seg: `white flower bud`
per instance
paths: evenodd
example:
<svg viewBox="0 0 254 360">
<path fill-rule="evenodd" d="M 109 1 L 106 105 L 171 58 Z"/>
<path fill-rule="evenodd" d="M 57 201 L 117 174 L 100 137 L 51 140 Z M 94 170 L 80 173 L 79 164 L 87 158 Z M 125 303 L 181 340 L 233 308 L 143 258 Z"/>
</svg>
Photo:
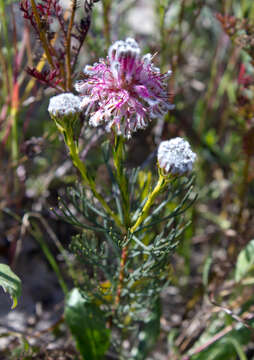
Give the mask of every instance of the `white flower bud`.
<svg viewBox="0 0 254 360">
<path fill-rule="evenodd" d="M 82 110 L 82 98 L 71 93 L 65 93 L 58 95 L 51 98 L 49 103 L 48 110 L 51 117 L 54 120 L 58 130 L 66 136 L 66 132 L 67 133 L 73 132 L 72 133 L 75 139 L 78 139 L 81 130 L 82 124 L 80 117 Z"/>
<path fill-rule="evenodd" d="M 51 116 L 53 117 L 57 117 L 59 118 L 76 114 L 81 112 L 81 98 L 71 93 L 64 93 L 59 95 L 58 95 L 51 98 L 49 103 L 48 110 Z"/>
<path fill-rule="evenodd" d="M 164 170 L 165 174 L 169 174 L 169 173 L 181 175 L 192 170 L 195 161 L 197 156 L 191 149 L 190 144 L 185 140 L 179 137 L 166 141 L 161 142 L 158 149 L 158 155 L 157 155 L 159 167 Z"/>
</svg>

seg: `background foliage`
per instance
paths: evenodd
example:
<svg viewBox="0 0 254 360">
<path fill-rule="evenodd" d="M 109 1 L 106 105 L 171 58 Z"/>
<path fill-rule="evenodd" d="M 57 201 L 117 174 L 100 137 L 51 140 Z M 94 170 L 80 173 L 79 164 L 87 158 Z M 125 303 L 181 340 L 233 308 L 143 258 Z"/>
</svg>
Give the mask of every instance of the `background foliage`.
<svg viewBox="0 0 254 360">
<path fill-rule="evenodd" d="M 253 218 L 254 191 L 253 154 L 254 126 L 253 117 L 254 5 L 252 0 L 219 1 L 215 0 L 176 0 L 136 1 L 104 0 L 94 4 L 91 16 L 91 26 L 85 41 L 73 76 L 78 80 L 80 71 L 87 63 L 92 63 L 105 54 L 108 46 L 112 41 L 130 36 L 135 37 L 144 49 L 156 55 L 155 62 L 165 71 L 172 68 L 173 76 L 169 85 L 172 99 L 177 107 L 161 122 L 154 123 L 144 132 L 137 133 L 129 143 L 126 164 L 129 171 L 138 166 L 145 170 L 137 179 L 144 193 L 151 182 L 156 145 L 162 140 L 177 136 L 183 136 L 189 139 L 199 159 L 196 169 L 196 187 L 199 199 L 186 213 L 192 224 L 180 235 L 176 253 L 171 260 L 169 285 L 162 294 L 162 309 L 156 308 L 157 317 L 147 319 L 147 326 L 139 331 L 140 340 L 133 356 L 157 359 L 254 359 L 253 336 L 253 277 L 254 261 L 252 252 L 254 235 Z M 50 210 L 58 205 L 58 196 L 71 204 L 65 192 L 68 185 L 75 186 L 76 172 L 72 167 L 64 145 L 47 113 L 48 98 L 56 93 L 27 75 L 26 69 L 42 69 L 45 62 L 38 40 L 31 32 L 19 11 L 18 1 L 0 1 L 0 153 L 0 248 L 1 262 L 9 263 L 26 284 L 30 276 L 19 268 L 22 257 L 36 256 L 51 267 L 59 281 L 63 291 L 72 286 L 71 275 L 75 273 L 78 282 L 83 281 L 79 261 L 73 259 L 69 246 L 74 247 L 82 238 L 72 236 L 77 234 L 77 228 L 66 224 Z M 109 180 L 100 146 L 104 134 L 85 126 L 81 138 L 82 153 L 91 174 L 97 174 L 97 185 L 104 189 Z M 2 351 L 3 356 L 42 358 L 49 356 L 41 348 L 40 335 L 35 346 L 31 338 L 36 332 L 36 326 L 20 334 L 13 325 L 11 329 L 4 326 L 5 321 L 1 321 L 4 337 L 11 340 Z M 61 329 L 61 314 L 58 321 L 47 331 L 54 335 L 52 342 L 59 338 L 66 339 L 66 329 Z M 38 246 L 32 253 L 24 249 L 35 240 Z M 160 318 L 161 332 L 158 338 L 153 333 L 158 324 Z M 78 12 L 81 19 L 85 11 L 82 0 Z M 132 339 L 126 339 L 126 348 Z M 72 348 L 70 357 L 76 352 Z M 114 355 L 109 351 L 108 358 Z"/>
</svg>

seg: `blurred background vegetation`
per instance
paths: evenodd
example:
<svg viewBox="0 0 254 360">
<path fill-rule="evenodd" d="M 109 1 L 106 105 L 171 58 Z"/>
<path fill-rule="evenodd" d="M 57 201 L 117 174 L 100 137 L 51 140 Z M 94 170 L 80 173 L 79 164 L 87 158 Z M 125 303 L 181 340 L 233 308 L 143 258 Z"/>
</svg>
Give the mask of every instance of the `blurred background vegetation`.
<svg viewBox="0 0 254 360">
<path fill-rule="evenodd" d="M 81 51 L 73 78 L 79 79 L 82 68 L 97 61 L 99 57 L 104 57 L 111 42 L 130 36 L 136 39 L 145 52 L 155 54 L 154 61 L 164 72 L 172 68 L 173 74 L 169 84 L 170 96 L 176 107 L 163 121 L 153 122 L 146 131 L 138 132 L 129 142 L 128 167 L 149 166 L 153 159 L 152 155 L 160 141 L 179 136 L 187 137 L 199 157 L 196 166 L 196 188 L 198 199 L 187 215 L 193 221 L 183 235 L 172 261 L 171 285 L 162 294 L 163 306 L 161 321 L 161 336 L 150 359 L 242 359 L 254 359 L 253 331 L 254 271 L 254 144 L 254 0 L 102 0 L 94 4 L 90 30 Z M 75 229 L 56 218 L 49 208 L 56 206 L 58 196 L 64 194 L 67 186 L 73 184 L 76 177 L 62 140 L 47 112 L 48 100 L 55 92 L 27 75 L 27 67 L 44 68 L 45 62 L 38 40 L 24 20 L 17 1 L 0 0 L 0 256 L 0 260 L 11 265 L 21 278 L 25 288 L 19 307 L 10 315 L 7 311 L 9 305 L 4 302 L 0 312 L 1 344 L 1 358 L 58 359 L 65 344 L 65 359 L 73 359 L 77 356 L 62 323 L 61 307 L 63 296 L 56 279 L 70 281 L 64 256 L 73 261 L 67 249 Z M 83 159 L 87 161 L 90 171 L 97 171 L 101 184 L 107 180 L 99 146 L 103 133 L 84 126 L 81 142 Z M 79 17 L 83 17 L 84 5 L 80 0 Z M 62 1 L 68 12 L 69 1 Z M 38 324 L 48 330 L 42 332 Z"/>
</svg>

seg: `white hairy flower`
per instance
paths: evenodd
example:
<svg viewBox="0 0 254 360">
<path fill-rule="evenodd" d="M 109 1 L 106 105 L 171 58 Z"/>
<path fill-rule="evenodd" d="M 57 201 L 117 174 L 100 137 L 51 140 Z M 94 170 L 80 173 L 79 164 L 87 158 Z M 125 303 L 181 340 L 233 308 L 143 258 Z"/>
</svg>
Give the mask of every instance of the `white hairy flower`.
<svg viewBox="0 0 254 360">
<path fill-rule="evenodd" d="M 48 110 L 51 116 L 53 117 L 57 117 L 59 118 L 76 114 L 79 114 L 81 111 L 81 98 L 71 93 L 62 93 L 64 94 L 57 95 L 51 98 L 49 103 Z"/>
<path fill-rule="evenodd" d="M 161 142 L 158 149 L 158 153 L 157 157 L 158 159 L 159 167 L 164 170 L 165 174 L 169 174 L 169 173 L 181 175 L 192 170 L 194 163 L 196 159 L 196 154 L 192 151 L 189 143 L 182 138 L 178 137 L 170 140 Z"/>
</svg>

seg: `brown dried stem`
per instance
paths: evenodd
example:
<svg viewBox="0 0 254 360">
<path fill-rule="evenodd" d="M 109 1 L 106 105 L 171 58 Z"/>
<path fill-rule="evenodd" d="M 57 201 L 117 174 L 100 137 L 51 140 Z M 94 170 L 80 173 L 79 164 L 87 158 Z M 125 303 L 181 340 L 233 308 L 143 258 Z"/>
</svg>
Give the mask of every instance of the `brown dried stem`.
<svg viewBox="0 0 254 360">
<path fill-rule="evenodd" d="M 71 14 L 68 29 L 66 39 L 66 86 L 68 90 L 71 90 L 72 86 L 71 70 L 71 34 L 74 23 L 75 14 L 77 6 L 77 0 L 73 0 L 72 3 Z"/>
<path fill-rule="evenodd" d="M 50 65 L 53 69 L 55 68 L 53 60 L 51 55 L 50 52 L 49 46 L 47 41 L 45 33 L 43 30 L 40 19 L 39 13 L 38 13 L 36 5 L 35 0 L 31 0 L 31 2 L 32 8 L 36 23 L 38 27 L 39 32 L 39 36 L 48 61 Z"/>
<path fill-rule="evenodd" d="M 103 6 L 103 14 L 104 30 L 104 34 L 106 41 L 107 46 L 109 47 L 110 45 L 111 40 L 110 37 L 110 18 L 111 4 L 111 0 L 103 0 L 102 4 Z"/>
<path fill-rule="evenodd" d="M 220 331 L 209 340 L 205 343 L 201 345 L 197 348 L 192 351 L 191 351 L 189 355 L 183 357 L 182 360 L 191 360 L 191 358 L 195 355 L 200 353 L 208 348 L 208 347 L 216 342 L 229 333 L 233 330 L 234 330 L 237 324 L 233 324 L 226 327 L 222 330 Z M 249 321 L 253 319 L 253 315 L 247 312 L 245 312 L 242 316 L 244 319 L 249 320 Z"/>
</svg>

